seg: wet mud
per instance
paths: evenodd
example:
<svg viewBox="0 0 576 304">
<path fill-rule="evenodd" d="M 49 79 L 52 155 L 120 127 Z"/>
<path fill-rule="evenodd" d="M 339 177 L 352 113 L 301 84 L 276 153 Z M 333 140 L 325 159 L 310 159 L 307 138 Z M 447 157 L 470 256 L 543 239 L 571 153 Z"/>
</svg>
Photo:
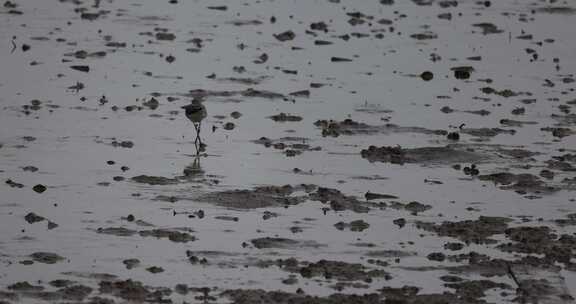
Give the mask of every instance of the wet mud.
<svg viewBox="0 0 576 304">
<path fill-rule="evenodd" d="M 0 184 L 0 303 L 66 303 L 83 304 L 148 303 L 328 304 L 335 303 L 573 303 L 576 290 L 576 117 L 574 35 L 576 6 L 569 1 L 486 1 L 394 0 L 236 1 L 6 0 L 0 5 Z"/>
</svg>

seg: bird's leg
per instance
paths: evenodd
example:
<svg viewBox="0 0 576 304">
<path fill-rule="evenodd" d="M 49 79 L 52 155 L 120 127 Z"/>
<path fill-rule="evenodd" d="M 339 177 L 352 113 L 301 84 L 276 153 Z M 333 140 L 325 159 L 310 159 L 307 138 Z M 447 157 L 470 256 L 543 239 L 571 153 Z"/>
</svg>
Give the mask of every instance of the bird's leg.
<svg viewBox="0 0 576 304">
<path fill-rule="evenodd" d="M 200 143 L 201 144 L 201 142 L 199 138 L 199 125 L 198 127 L 197 123 L 193 123 L 196 133 L 195 141 L 194 142 L 196 150 L 196 154 L 199 155 L 201 145 L 198 144 Z"/>
<path fill-rule="evenodd" d="M 197 135 L 196 138 L 194 142 L 195 147 L 196 151 L 196 156 L 198 156 L 200 152 L 200 147 L 198 137 Z"/>
<path fill-rule="evenodd" d="M 201 144 L 201 140 L 199 135 L 200 133 L 200 123 L 194 123 L 194 125 L 196 133 L 195 143 L 200 142 Z"/>
<path fill-rule="evenodd" d="M 197 136 L 199 140 L 200 146 L 202 146 L 202 141 L 200 136 L 201 128 L 201 122 L 199 122 L 198 125 L 197 132 Z"/>
</svg>

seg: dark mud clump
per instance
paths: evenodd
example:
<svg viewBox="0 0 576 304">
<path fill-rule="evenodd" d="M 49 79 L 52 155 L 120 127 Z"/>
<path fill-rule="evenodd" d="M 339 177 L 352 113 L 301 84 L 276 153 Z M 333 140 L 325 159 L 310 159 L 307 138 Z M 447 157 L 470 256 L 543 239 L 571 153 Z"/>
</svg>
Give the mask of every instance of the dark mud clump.
<svg viewBox="0 0 576 304">
<path fill-rule="evenodd" d="M 47 189 L 47 187 L 41 184 L 40 184 L 33 186 L 33 190 L 37 193 L 42 193 L 46 191 Z"/>
<path fill-rule="evenodd" d="M 105 294 L 110 294 L 116 297 L 121 298 L 125 300 L 132 301 L 137 301 L 141 302 L 145 301 L 152 296 L 152 291 L 145 287 L 141 282 L 129 280 L 124 281 L 101 281 L 99 285 L 99 289 L 100 293 Z"/>
<path fill-rule="evenodd" d="M 413 34 L 409 36 L 412 38 L 418 40 L 428 40 L 437 39 L 438 37 L 439 36 L 435 33 L 427 31 L 427 32 Z"/>
<path fill-rule="evenodd" d="M 498 149 L 497 152 L 506 156 L 512 157 L 514 159 L 524 161 L 532 161 L 536 160 L 532 157 L 538 155 L 541 153 L 522 149 L 515 148 L 517 149 Z"/>
<path fill-rule="evenodd" d="M 415 225 L 419 228 L 437 233 L 440 236 L 447 236 L 459 239 L 465 243 L 488 244 L 497 242 L 489 237 L 491 236 L 504 233 L 508 227 L 508 223 L 512 220 L 502 217 L 491 217 L 481 216 L 476 220 L 468 220 L 457 222 L 443 222 L 442 224 L 438 224 L 419 222 Z"/>
<path fill-rule="evenodd" d="M 370 251 L 365 255 L 369 257 L 380 258 L 402 258 L 406 257 L 415 256 L 418 254 L 415 252 L 396 250 L 379 250 L 377 251 Z"/>
<path fill-rule="evenodd" d="M 177 179 L 168 178 L 159 176 L 157 176 L 139 175 L 139 176 L 132 177 L 132 181 L 139 183 L 142 183 L 152 185 L 167 185 L 179 183 Z"/>
<path fill-rule="evenodd" d="M 158 100 L 153 97 L 150 100 L 143 102 L 143 106 L 145 106 L 152 110 L 154 110 L 158 108 L 160 104 Z"/>
<path fill-rule="evenodd" d="M 490 128 L 462 128 L 461 131 L 462 133 L 477 137 L 492 137 L 496 136 L 500 134 L 506 134 L 513 135 L 517 132 L 516 131 L 512 129 Z"/>
<path fill-rule="evenodd" d="M 549 227 L 543 226 L 539 227 L 517 227 L 506 229 L 505 234 L 512 242 L 500 244 L 498 248 L 506 252 L 513 252 L 518 253 L 543 255 L 543 259 L 540 259 L 540 263 L 547 265 L 554 265 L 555 262 L 563 263 L 569 266 L 574 264 L 570 261 L 576 257 L 574 253 L 576 249 L 576 236 L 565 234 L 559 236 L 553 233 Z"/>
<path fill-rule="evenodd" d="M 450 267 L 450 272 L 455 273 L 477 273 L 484 277 L 507 276 L 515 283 L 517 297 L 512 302 L 525 303 L 562 303 L 571 302 L 573 299 L 568 290 L 564 279 L 560 273 L 561 267 L 554 264 L 554 260 L 549 260 L 545 258 L 541 258 L 531 255 L 525 256 L 517 260 L 507 260 L 491 258 L 485 255 L 474 252 L 467 254 L 463 254 L 454 261 L 468 260 L 468 264 L 460 266 Z M 495 282 L 486 284 L 474 281 L 464 282 L 468 289 L 465 293 L 469 294 L 472 292 L 478 295 L 483 292 L 481 286 L 473 286 L 478 284 L 487 286 L 495 284 Z M 499 287 L 494 285 L 496 288 L 507 289 L 503 284 Z M 463 288 L 462 284 L 450 287 Z"/>
<path fill-rule="evenodd" d="M 476 70 L 471 66 L 460 66 L 458 67 L 454 67 L 450 69 L 454 72 L 454 77 L 457 79 L 465 80 L 470 78 L 470 74 Z"/>
<path fill-rule="evenodd" d="M 563 155 L 557 156 L 553 156 L 552 159 L 546 161 L 547 167 L 550 169 L 558 170 L 568 172 L 574 172 L 576 171 L 576 167 L 573 166 L 576 164 L 576 154 L 565 154 Z"/>
<path fill-rule="evenodd" d="M 576 12 L 576 8 L 571 7 L 567 6 L 548 6 L 544 7 L 541 7 L 537 9 L 538 12 L 552 14 L 564 14 L 568 15 L 575 14 Z"/>
<path fill-rule="evenodd" d="M 361 232 L 369 228 L 370 224 L 362 220 L 356 220 L 349 223 L 341 222 L 339 222 L 334 225 L 337 229 L 343 231 L 341 230 L 349 229 L 350 231 L 357 232 Z"/>
<path fill-rule="evenodd" d="M 444 147 L 403 148 L 399 146 L 394 147 L 388 146 L 379 147 L 371 146 L 367 149 L 361 150 L 361 156 L 371 162 L 387 162 L 395 164 L 415 163 L 432 164 L 468 163 L 475 163 L 485 158 L 477 153 L 464 150 L 449 145 Z"/>
<path fill-rule="evenodd" d="M 105 228 L 99 228 L 95 231 L 100 234 L 105 234 L 123 237 L 128 237 L 133 236 L 137 234 L 143 237 L 147 237 L 166 238 L 173 242 L 180 243 L 184 243 L 191 242 L 196 240 L 196 238 L 188 233 L 175 230 L 176 229 L 160 229 L 146 230 L 138 231 L 129 229 L 122 227 L 109 227 Z"/>
<path fill-rule="evenodd" d="M 485 35 L 490 34 L 498 34 L 504 32 L 495 25 L 491 23 L 487 23 L 485 22 L 486 23 L 481 23 L 473 24 L 474 27 L 477 27 L 481 29 L 483 34 Z"/>
<path fill-rule="evenodd" d="M 98 228 L 95 232 L 102 234 L 106 234 L 110 235 L 127 237 L 130 236 L 137 234 L 137 231 L 122 227 L 108 227 L 106 228 Z"/>
<path fill-rule="evenodd" d="M 263 145 L 268 148 L 271 147 L 278 150 L 283 150 L 286 156 L 295 156 L 300 154 L 306 151 L 319 151 L 323 149 L 319 146 L 313 147 L 307 144 L 308 139 L 299 137 L 284 137 L 277 139 L 271 139 L 266 137 L 262 137 L 252 142 Z"/>
<path fill-rule="evenodd" d="M 297 122 L 302 120 L 302 117 L 300 116 L 283 113 L 281 113 L 276 115 L 270 116 L 270 120 L 271 119 L 277 122 Z"/>
<path fill-rule="evenodd" d="M 285 238 L 269 237 L 260 238 L 252 239 L 251 242 L 255 248 L 260 249 L 272 248 L 287 249 L 310 248 L 317 248 L 325 246 L 313 241 L 305 241 L 289 239 Z"/>
<path fill-rule="evenodd" d="M 371 125 L 349 119 L 342 120 L 344 121 L 323 120 L 319 120 L 314 123 L 314 125 L 322 129 L 322 135 L 325 137 L 329 136 L 336 137 L 340 135 L 367 135 L 380 134 L 403 133 L 417 133 L 429 135 L 439 135 L 443 136 L 447 134 L 447 131 L 443 130 L 432 130 L 420 127 L 404 127 L 393 124 L 377 125 Z"/>
<path fill-rule="evenodd" d="M 7 179 L 5 183 L 11 187 L 14 188 L 24 188 L 24 184 L 19 183 L 14 181 L 10 179 Z"/>
<path fill-rule="evenodd" d="M 336 211 L 340 211 L 349 210 L 359 213 L 367 213 L 370 209 L 368 203 L 360 201 L 354 197 L 345 195 L 336 189 L 327 188 L 319 187 L 316 191 L 310 194 L 309 197 L 311 200 L 318 201 L 329 204 L 332 210 Z"/>
<path fill-rule="evenodd" d="M 269 99 L 286 99 L 286 97 L 282 94 L 274 92 L 262 90 L 257 90 L 252 88 L 248 88 L 248 89 L 240 91 L 213 91 L 201 89 L 191 90 L 186 96 L 194 98 L 217 97 L 228 97 L 226 98 L 237 96 L 249 97 Z"/>
<path fill-rule="evenodd" d="M 525 253 L 534 253 L 541 254 L 545 253 L 547 249 L 546 247 L 552 243 L 558 236 L 552 234 L 551 228 L 544 226 L 539 227 L 515 227 L 506 229 L 505 232 L 508 238 L 516 243 L 501 244 L 499 248 L 507 251 Z"/>
<path fill-rule="evenodd" d="M 43 217 L 38 215 L 33 212 L 30 212 L 32 213 L 28 213 L 25 217 L 25 220 L 30 224 L 35 224 L 33 223 L 40 222 L 45 220 L 47 219 Z"/>
<path fill-rule="evenodd" d="M 115 140 L 111 142 L 110 145 L 114 147 L 130 148 L 134 147 L 134 143 L 131 141 L 117 141 Z"/>
<path fill-rule="evenodd" d="M 74 282 L 69 280 L 61 279 L 57 279 L 49 282 L 49 285 L 56 288 L 61 288 L 70 286 L 74 284 Z"/>
<path fill-rule="evenodd" d="M 453 283 L 449 283 L 445 284 L 446 287 L 454 289 L 456 294 L 463 299 L 468 300 L 472 302 L 476 299 L 486 296 L 485 292 L 489 290 L 497 288 L 504 290 L 510 290 L 514 289 L 509 285 L 504 283 L 498 283 L 488 280 L 475 280 L 473 281 L 469 281 Z"/>
<path fill-rule="evenodd" d="M 321 260 L 315 263 L 304 263 L 306 265 L 298 269 L 298 273 L 304 278 L 323 277 L 326 279 L 335 279 L 341 281 L 362 281 L 367 283 L 371 283 L 373 278 L 382 278 L 391 279 L 390 275 L 386 272 L 382 270 L 369 270 L 361 264 L 353 263 L 349 263 L 341 261 Z"/>
<path fill-rule="evenodd" d="M 521 286 L 517 290 L 517 296 L 514 300 L 514 302 L 521 303 L 569 303 L 574 301 L 574 298 L 565 290 L 553 285 L 549 280 L 545 279 L 531 278 L 532 279 L 521 280 Z"/>
<path fill-rule="evenodd" d="M 559 219 L 554 220 L 555 223 L 560 226 L 576 225 L 576 213 L 571 213 L 566 215 L 565 214 L 565 218 Z"/>
<path fill-rule="evenodd" d="M 531 93 L 521 92 L 515 92 L 509 89 L 497 90 L 491 87 L 484 87 L 480 89 L 483 93 L 488 95 L 493 94 L 506 98 L 514 97 L 522 95 L 526 95 L 531 96 Z"/>
<path fill-rule="evenodd" d="M 5 304 L 9 304 L 11 303 L 3 300 L 17 301 L 19 298 L 17 294 L 12 292 L 10 292 L 0 291 L 0 303 Z"/>
<path fill-rule="evenodd" d="M 127 259 L 123 261 L 124 266 L 125 264 L 126 269 L 131 269 L 136 267 L 140 265 L 140 261 L 139 259 L 131 258 L 132 259 Z"/>
<path fill-rule="evenodd" d="M 222 293 L 221 295 L 231 299 L 233 304 L 319 304 L 334 304 L 347 303 L 370 304 L 381 303 L 379 294 L 357 295 L 351 295 L 335 294 L 328 297 L 309 296 L 302 293 L 292 293 L 281 291 L 265 291 L 260 289 L 256 290 L 244 290 L 239 289 L 235 290 L 228 290 Z"/>
<path fill-rule="evenodd" d="M 156 39 L 158 40 L 171 41 L 175 39 L 176 37 L 174 34 L 165 32 L 159 32 L 157 33 L 156 34 Z"/>
<path fill-rule="evenodd" d="M 174 230 L 162 229 L 156 229 L 152 230 L 144 230 L 139 232 L 139 235 L 143 237 L 147 237 L 166 238 L 173 242 L 180 243 L 184 243 L 191 242 L 196 240 L 196 238 L 188 233 Z"/>
<path fill-rule="evenodd" d="M 57 295 L 57 296 L 65 300 L 81 301 L 86 298 L 86 297 L 92 293 L 93 289 L 87 286 L 81 285 L 76 285 L 67 287 L 61 289 L 54 293 Z"/>
<path fill-rule="evenodd" d="M 377 193 L 367 192 L 365 195 L 365 199 L 367 200 L 386 199 L 398 199 L 398 197 L 394 195 L 387 194 L 383 194 Z"/>
<path fill-rule="evenodd" d="M 471 300 L 463 299 L 457 295 L 447 292 L 440 294 L 424 294 L 418 295 L 419 288 L 410 286 L 405 286 L 400 288 L 385 287 L 379 293 L 361 294 L 346 294 L 336 293 L 326 297 L 313 296 L 302 293 L 291 293 L 282 291 L 246 290 L 237 289 L 224 291 L 221 295 L 230 299 L 235 304 L 339 304 L 343 303 L 362 304 L 385 304 L 400 303 L 405 304 L 437 303 L 466 304 L 481 303 L 478 299 Z"/>
<path fill-rule="evenodd" d="M 155 274 L 159 273 L 164 272 L 164 269 L 161 267 L 156 266 L 153 266 L 146 268 L 147 271 L 153 274 Z"/>
<path fill-rule="evenodd" d="M 553 135 L 552 136 L 560 138 L 560 139 L 575 134 L 575 133 L 571 128 L 553 127 L 544 127 L 546 128 L 541 128 L 541 131 L 548 132 L 549 132 Z"/>
<path fill-rule="evenodd" d="M 289 30 L 278 34 L 274 34 L 273 36 L 278 40 L 282 42 L 292 40 L 296 37 L 294 36 L 296 36 L 294 32 Z"/>
<path fill-rule="evenodd" d="M 54 253 L 44 252 L 36 252 L 30 255 L 30 257 L 35 261 L 41 263 L 50 264 L 54 264 L 58 262 L 63 261 L 65 258 L 59 255 Z"/>
<path fill-rule="evenodd" d="M 444 253 L 438 252 L 434 252 L 427 255 L 428 260 L 433 261 L 441 262 L 445 260 L 446 259 L 446 255 Z"/>
<path fill-rule="evenodd" d="M 512 190 L 520 194 L 533 193 L 551 193 L 556 191 L 559 189 L 548 185 L 537 176 L 528 173 L 520 174 L 515 174 L 506 172 L 505 172 L 477 176 L 479 179 L 485 181 L 492 181 L 496 185 L 501 185 L 500 189 L 507 190 Z"/>
<path fill-rule="evenodd" d="M 305 202 L 307 199 L 329 204 L 332 210 L 337 211 L 349 210 L 360 213 L 364 213 L 369 211 L 371 206 L 376 206 L 376 204 L 361 201 L 354 197 L 345 195 L 336 189 L 318 187 L 311 185 L 300 185 L 295 187 L 288 185 L 283 186 L 270 186 L 258 187 L 252 190 L 230 190 L 205 194 L 198 199 L 201 201 L 212 203 L 222 206 L 238 209 L 250 209 L 272 207 L 283 207 L 295 205 Z M 300 196 L 294 196 L 291 194 L 300 190 L 310 193 L 308 195 Z"/>
<path fill-rule="evenodd" d="M 39 291 L 44 290 L 44 287 L 40 286 L 36 286 L 32 285 L 28 282 L 26 281 L 22 281 L 24 282 L 18 282 L 8 286 L 7 289 L 17 291 Z"/>
<path fill-rule="evenodd" d="M 409 211 L 412 215 L 416 215 L 419 213 L 432 209 L 432 206 L 430 205 L 423 204 L 419 202 L 413 201 L 414 202 L 405 203 L 395 202 L 395 201 L 390 203 L 390 208 Z"/>
<path fill-rule="evenodd" d="M 250 209 L 272 207 L 280 207 L 299 204 L 305 200 L 301 197 L 290 196 L 295 190 L 295 188 L 289 185 L 285 186 L 275 186 L 261 187 L 250 190 L 230 190 L 211 193 L 201 196 L 198 200 L 226 207 L 238 209 Z"/>
</svg>

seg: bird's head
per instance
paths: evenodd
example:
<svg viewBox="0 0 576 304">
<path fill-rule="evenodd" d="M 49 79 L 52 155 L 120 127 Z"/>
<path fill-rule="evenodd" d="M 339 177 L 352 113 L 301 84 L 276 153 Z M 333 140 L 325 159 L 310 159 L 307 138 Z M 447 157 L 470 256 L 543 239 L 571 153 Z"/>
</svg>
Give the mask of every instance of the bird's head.
<svg viewBox="0 0 576 304">
<path fill-rule="evenodd" d="M 183 109 L 193 108 L 201 105 L 204 100 L 203 98 L 198 97 L 194 97 L 190 102 L 190 104 L 180 107 Z"/>
</svg>

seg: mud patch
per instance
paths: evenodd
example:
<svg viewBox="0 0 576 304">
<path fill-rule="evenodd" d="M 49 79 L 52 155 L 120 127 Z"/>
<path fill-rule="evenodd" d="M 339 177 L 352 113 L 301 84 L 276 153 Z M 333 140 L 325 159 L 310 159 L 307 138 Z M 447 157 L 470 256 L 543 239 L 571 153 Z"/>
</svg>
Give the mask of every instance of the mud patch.
<svg viewBox="0 0 576 304">
<path fill-rule="evenodd" d="M 139 232 L 139 235 L 143 237 L 154 237 L 159 239 L 166 238 L 171 241 L 177 243 L 184 243 L 191 242 L 196 240 L 196 238 L 188 233 L 179 231 L 172 229 L 155 229 L 153 230 L 144 230 Z"/>
<path fill-rule="evenodd" d="M 325 204 L 329 204 L 330 208 L 335 211 L 339 211 L 350 210 L 359 213 L 364 213 L 368 212 L 373 204 L 370 204 L 366 202 L 363 202 L 354 197 L 345 195 L 337 189 L 333 189 L 329 188 L 319 187 L 317 190 L 309 195 L 309 199 L 316 201 L 319 201 Z"/>
<path fill-rule="evenodd" d="M 297 189 L 289 185 L 284 186 L 277 186 L 259 187 L 252 190 L 231 190 L 209 193 L 201 196 L 197 199 L 203 202 L 212 203 L 220 206 L 237 209 L 251 209 L 273 207 L 282 207 L 296 205 L 303 202 L 306 198 L 297 196 L 290 196 Z"/>
<path fill-rule="evenodd" d="M 101 281 L 99 284 L 99 292 L 103 294 L 109 294 L 122 299 L 130 301 L 139 301 L 141 302 L 149 300 L 153 295 L 152 291 L 143 285 L 141 282 L 129 280 L 123 281 Z"/>
<path fill-rule="evenodd" d="M 544 257 L 542 261 L 547 264 L 552 265 L 556 262 L 563 263 L 567 265 L 571 265 L 571 259 L 576 257 L 573 253 L 576 249 L 576 236 L 565 234 L 559 236 L 553 233 L 549 227 L 543 226 L 539 227 L 516 227 L 505 229 L 505 235 L 514 242 L 500 244 L 498 248 L 506 252 L 511 252 L 543 255 Z"/>
<path fill-rule="evenodd" d="M 475 220 L 468 220 L 457 222 L 443 222 L 442 224 L 438 224 L 419 222 L 415 223 L 417 228 L 437 233 L 440 236 L 447 236 L 456 238 L 466 243 L 485 244 L 491 244 L 497 242 L 489 237 L 499 234 L 504 234 L 508 227 L 508 223 L 512 221 L 511 219 L 500 217 L 490 217 L 482 216 Z"/>
<path fill-rule="evenodd" d="M 288 100 L 283 94 L 264 90 L 259 90 L 251 88 L 247 88 L 249 89 L 238 91 L 215 91 L 199 89 L 190 91 L 186 94 L 183 95 L 194 98 L 219 97 L 233 97 L 237 96 L 246 97 L 261 98 L 274 100 L 275 99 L 279 99 Z M 154 94 L 157 95 L 162 95 L 160 94 Z"/>
<path fill-rule="evenodd" d="M 322 297 L 307 295 L 303 293 L 292 293 L 280 291 L 248 290 L 235 289 L 225 291 L 220 295 L 230 299 L 235 304 L 329 304 L 351 303 L 364 304 L 399 303 L 417 304 L 418 303 L 438 303 L 467 304 L 478 303 L 478 301 L 471 301 L 447 292 L 443 294 L 417 294 L 419 290 L 417 287 L 409 286 L 405 286 L 400 288 L 385 287 L 380 293 L 362 294 L 343 294 L 337 293 L 326 297 Z"/>
<path fill-rule="evenodd" d="M 313 248 L 318 248 L 326 246 L 313 241 L 306 241 L 289 239 L 285 238 L 269 237 L 265 237 L 261 238 L 252 239 L 251 242 L 254 247 L 258 249 L 265 249 L 269 248 L 282 249 L 290 249 Z"/>
<path fill-rule="evenodd" d="M 158 176 L 139 175 L 139 176 L 132 177 L 132 181 L 133 181 L 137 183 L 141 183 L 151 185 L 167 185 L 179 183 L 177 179 Z"/>
<path fill-rule="evenodd" d="M 257 140 L 251 141 L 257 144 L 260 144 L 268 148 L 272 147 L 274 149 L 283 151 L 287 156 L 292 157 L 301 154 L 305 151 L 320 151 L 323 149 L 319 146 L 314 147 L 308 144 L 309 139 L 305 138 L 295 137 L 285 137 L 277 139 L 271 139 L 266 137 L 262 137 Z"/>
<path fill-rule="evenodd" d="M 485 175 L 479 175 L 478 178 L 484 181 L 490 181 L 497 185 L 501 185 L 500 188 L 504 190 L 512 190 L 520 194 L 533 193 L 541 193 L 545 194 L 554 192 L 560 189 L 548 185 L 538 177 L 529 173 L 519 174 L 515 174 L 507 172 L 500 172 L 502 173 L 497 173 Z"/>
<path fill-rule="evenodd" d="M 342 231 L 343 230 L 347 229 L 354 232 L 361 232 L 369 228 L 370 226 L 368 223 L 362 220 L 356 220 L 349 223 L 341 222 L 339 222 L 333 225 L 337 228 L 337 229 Z"/>
<path fill-rule="evenodd" d="M 146 230 L 138 231 L 129 229 L 122 227 L 109 227 L 105 228 L 98 228 L 96 231 L 97 233 L 102 234 L 112 235 L 122 237 L 128 237 L 133 236 L 137 234 L 142 237 L 154 237 L 160 239 L 165 238 L 173 242 L 180 243 L 185 243 L 194 241 L 197 239 L 193 236 L 186 232 L 179 231 L 176 229 L 160 229 Z"/>
<path fill-rule="evenodd" d="M 326 137 L 327 136 L 337 137 L 341 135 L 368 135 L 381 134 L 404 133 L 416 133 L 428 135 L 438 135 L 445 136 L 448 132 L 444 130 L 432 130 L 420 127 L 403 127 L 393 124 L 388 124 L 377 126 L 358 122 L 351 119 L 347 119 L 340 122 L 331 120 L 319 120 L 314 123 L 314 125 L 322 129 L 322 136 Z"/>
<path fill-rule="evenodd" d="M 487 158 L 479 153 L 467 151 L 450 145 L 442 147 L 403 148 L 398 146 L 393 147 L 389 146 L 385 146 L 381 147 L 371 146 L 361 151 L 361 156 L 371 162 L 382 162 L 402 165 L 408 163 L 433 164 L 471 163 L 475 163 Z"/>
<path fill-rule="evenodd" d="M 61 261 L 65 260 L 65 258 L 57 254 L 48 252 L 36 252 L 30 255 L 30 257 L 35 261 L 41 263 L 50 264 L 54 264 Z"/>
</svg>

